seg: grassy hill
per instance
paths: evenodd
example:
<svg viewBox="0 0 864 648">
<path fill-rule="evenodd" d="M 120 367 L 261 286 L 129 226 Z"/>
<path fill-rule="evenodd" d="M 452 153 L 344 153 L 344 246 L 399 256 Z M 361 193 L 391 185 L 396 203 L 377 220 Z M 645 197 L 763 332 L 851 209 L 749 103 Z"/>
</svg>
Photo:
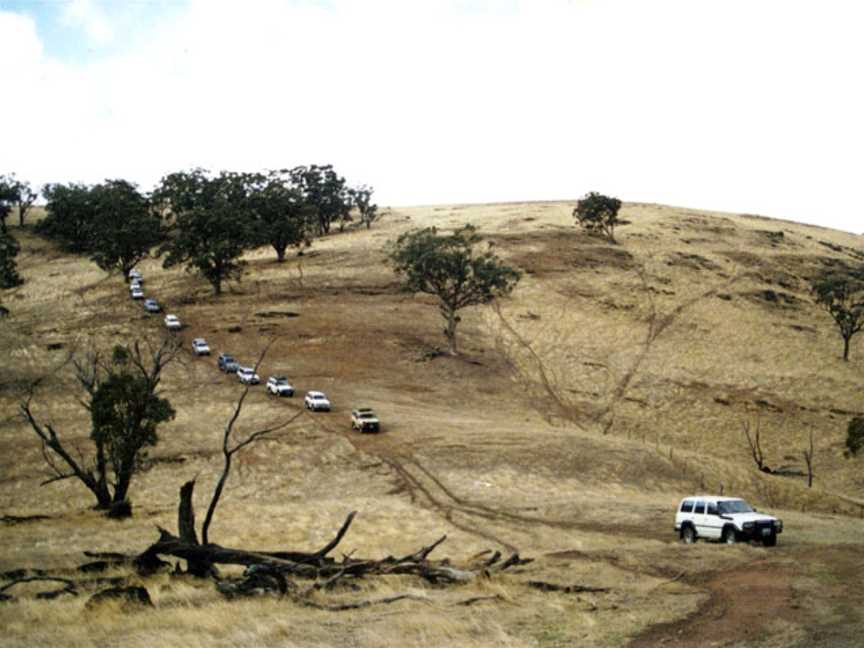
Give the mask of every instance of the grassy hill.
<svg viewBox="0 0 864 648">
<path fill-rule="evenodd" d="M 828 264 L 861 261 L 862 237 L 783 221 L 642 204 L 625 204 L 616 247 L 574 229 L 569 202 L 393 208 L 372 230 L 358 229 L 317 240 L 309 253 L 280 265 L 266 248 L 249 254 L 247 275 L 216 300 L 205 283 L 181 270 L 163 271 L 156 259 L 142 264 L 147 290 L 187 324 L 182 339 L 205 336 L 213 348 L 251 362 L 270 339 L 275 340 L 259 374 L 286 373 L 300 392 L 323 389 L 335 404 L 331 414 L 306 415 L 276 440 L 250 447 L 239 459 L 211 533 L 223 545 L 303 550 L 324 544 L 349 510 L 361 511 L 341 551 L 381 557 L 414 549 L 447 532 L 442 554 L 461 560 L 485 549 L 515 549 L 538 560 L 518 573 L 453 593 L 402 578 L 335 595 L 347 599 L 408 591 L 428 600 L 340 613 L 301 609 L 272 599 L 227 604 L 208 584 L 157 577 L 147 582 L 158 608 L 133 615 L 86 611 L 83 598 L 9 603 L 0 608 L 9 645 L 59 644 L 79 646 L 119 640 L 133 644 L 499 646 L 705 645 L 709 639 L 747 645 L 850 645 L 862 628 L 859 583 L 864 574 L 862 461 L 843 457 L 846 423 L 864 410 L 860 392 L 864 342 L 855 339 L 850 362 L 841 361 L 842 344 L 828 316 L 813 303 L 807 280 Z M 0 525 L 0 571 L 26 566 L 63 570 L 82 562 L 82 550 L 140 551 L 155 539 L 154 524 L 174 529 L 178 486 L 197 474 L 200 511 L 219 472 L 221 432 L 241 389 L 209 360 L 186 355 L 168 370 L 164 385 L 177 413 L 132 489 L 135 517 L 112 523 L 92 512 L 85 490 L 68 481 L 39 488 L 46 474 L 37 440 L 15 415 L 24 385 L 44 374 L 33 409 L 71 437 L 86 439 L 88 427 L 71 374 L 61 367 L 68 351 L 162 335 L 161 317 L 146 316 L 128 297 L 124 283 L 85 260 L 64 254 L 24 230 L 19 265 L 26 284 L 2 296 L 13 315 L 1 324 L 0 348 L 8 359 L 0 397 L 0 510 L 4 516 L 45 515 L 48 519 Z M 473 223 L 525 276 L 510 299 L 465 312 L 460 326 L 462 357 L 436 356 L 443 325 L 432 300 L 403 293 L 383 261 L 382 245 L 410 227 Z M 782 516 L 788 527 L 775 551 L 753 546 L 679 545 L 672 531 L 674 505 L 685 494 L 724 491 Z M 239 423 L 248 431 L 299 410 L 301 399 L 271 400 L 257 387 Z M 760 425 L 767 462 L 787 476 L 764 475 L 754 468 L 741 427 Z M 381 436 L 351 433 L 350 409 L 372 405 L 384 420 Z M 575 596 L 539 592 L 526 585 L 532 579 L 609 588 L 609 592 Z M 802 455 L 812 430 L 815 444 L 815 484 L 807 489 Z M 456 600 L 475 593 L 500 595 L 500 600 L 459 607 Z M 728 621 L 720 629 L 701 620 L 719 615 Z"/>
</svg>

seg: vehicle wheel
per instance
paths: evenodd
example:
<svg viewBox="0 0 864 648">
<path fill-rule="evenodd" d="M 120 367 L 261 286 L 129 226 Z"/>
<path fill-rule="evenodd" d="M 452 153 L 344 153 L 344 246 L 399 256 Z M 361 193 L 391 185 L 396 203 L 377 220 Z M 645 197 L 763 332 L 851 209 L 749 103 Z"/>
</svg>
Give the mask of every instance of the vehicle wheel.
<svg viewBox="0 0 864 648">
<path fill-rule="evenodd" d="M 731 527 L 727 527 L 723 529 L 721 541 L 726 544 L 731 545 L 736 543 L 736 537 L 735 530 Z"/>
<path fill-rule="evenodd" d="M 776 546 L 777 542 L 777 536 L 776 532 L 764 538 L 763 542 L 764 546 L 768 547 L 772 547 Z"/>
<path fill-rule="evenodd" d="M 685 544 L 691 544 L 695 543 L 696 539 L 696 535 L 694 527 L 688 525 L 684 527 L 681 535 L 682 539 Z"/>
</svg>

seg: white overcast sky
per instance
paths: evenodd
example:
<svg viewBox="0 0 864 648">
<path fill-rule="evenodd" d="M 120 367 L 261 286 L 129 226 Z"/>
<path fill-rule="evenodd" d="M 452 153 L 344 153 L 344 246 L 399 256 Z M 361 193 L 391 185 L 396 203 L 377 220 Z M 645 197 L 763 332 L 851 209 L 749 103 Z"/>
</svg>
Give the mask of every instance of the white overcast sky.
<svg viewBox="0 0 864 648">
<path fill-rule="evenodd" d="M 38 183 L 128 178 L 148 189 L 165 173 L 198 165 L 212 169 L 251 170 L 330 162 L 353 183 L 373 184 L 380 205 L 573 199 L 592 189 L 625 199 L 767 215 L 863 232 L 861 186 L 864 120 L 864 3 L 853 0 L 447 0 L 216 1 L 0 1 L 0 169 Z"/>
</svg>

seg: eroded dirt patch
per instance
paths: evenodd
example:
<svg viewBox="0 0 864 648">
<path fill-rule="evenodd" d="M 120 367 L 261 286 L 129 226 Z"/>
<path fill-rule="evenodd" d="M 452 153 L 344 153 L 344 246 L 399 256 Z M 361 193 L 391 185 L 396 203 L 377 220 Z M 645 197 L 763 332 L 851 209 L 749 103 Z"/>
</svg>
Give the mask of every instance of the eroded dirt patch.
<svg viewBox="0 0 864 648">
<path fill-rule="evenodd" d="M 723 573 L 710 577 L 703 585 L 710 597 L 696 612 L 681 620 L 651 627 L 629 644 L 629 648 L 646 648 L 660 646 L 670 648 L 700 646 L 723 646 L 764 637 L 768 625 L 780 620 L 794 622 L 798 613 L 798 605 L 795 601 L 791 575 L 786 568 L 761 561 L 745 568 Z"/>
</svg>

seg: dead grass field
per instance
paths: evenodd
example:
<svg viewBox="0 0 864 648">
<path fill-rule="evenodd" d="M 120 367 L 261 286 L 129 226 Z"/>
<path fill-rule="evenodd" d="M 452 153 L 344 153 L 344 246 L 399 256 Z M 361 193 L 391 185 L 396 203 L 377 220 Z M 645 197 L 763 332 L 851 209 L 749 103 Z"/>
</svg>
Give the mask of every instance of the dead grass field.
<svg viewBox="0 0 864 648">
<path fill-rule="evenodd" d="M 155 524 L 174 529 L 178 487 L 198 475 L 197 507 L 204 507 L 221 464 L 217 444 L 240 387 L 215 369 L 215 353 L 226 351 L 251 362 L 269 339 L 276 340 L 259 374 L 286 373 L 298 390 L 323 389 L 335 404 L 333 413 L 305 415 L 285 435 L 241 453 L 211 534 L 219 544 L 266 549 L 305 549 L 323 545 L 350 509 L 361 512 L 340 550 L 381 557 L 414 549 L 447 532 L 440 554 L 461 560 L 485 549 L 517 549 L 537 562 L 491 582 L 453 590 L 436 589 L 404 577 L 333 595 L 337 598 L 372 598 L 405 591 L 424 598 L 353 612 L 322 612 L 274 600 L 224 602 L 209 583 L 155 577 L 146 581 L 156 609 L 126 615 L 112 608 L 85 610 L 83 598 L 0 604 L 1 645 L 294 646 L 525 646 L 714 645 L 853 645 L 862 630 L 860 582 L 862 575 L 862 461 L 843 458 L 846 422 L 863 408 L 860 387 L 864 345 L 856 339 L 849 364 L 841 362 L 839 336 L 808 294 L 806 280 L 828 259 L 858 261 L 861 237 L 782 221 L 640 204 L 626 204 L 617 248 L 579 233 L 572 225 L 568 202 L 392 208 L 372 230 L 357 229 L 316 241 L 310 253 L 279 265 L 265 248 L 248 255 L 248 274 L 216 301 L 204 282 L 180 270 L 162 271 L 157 260 L 144 262 L 145 289 L 184 321 L 183 342 L 203 334 L 215 352 L 209 360 L 186 355 L 168 370 L 164 386 L 178 412 L 133 488 L 134 518 L 110 523 L 92 512 L 84 489 L 68 482 L 38 488 L 45 474 L 37 442 L 15 414 L 23 387 L 36 376 L 47 375 L 33 408 L 69 436 L 85 439 L 88 431 L 70 375 L 58 368 L 70 349 L 162 335 L 161 317 L 146 316 L 121 281 L 21 230 L 23 286 L 1 296 L 14 315 L 0 324 L 0 347 L 8 360 L 0 394 L 0 509 L 3 515 L 47 515 L 48 519 L 0 526 L 0 570 L 39 566 L 59 573 L 83 562 L 83 550 L 139 551 L 156 538 Z M 463 358 L 424 357 L 444 343 L 439 315 L 429 299 L 403 294 L 383 262 L 382 245 L 410 226 L 453 226 L 474 223 L 525 276 L 513 296 L 493 306 L 466 311 L 460 329 Z M 673 506 L 684 494 L 722 489 L 782 515 L 788 527 L 775 551 L 753 546 L 679 545 L 671 531 Z M 810 490 L 802 476 L 776 477 L 755 472 L 741 430 L 742 421 L 760 419 L 768 463 L 802 471 L 801 451 L 811 429 L 816 441 L 816 482 Z M 284 418 L 302 406 L 301 398 L 270 400 L 257 387 L 240 421 L 241 430 Z M 351 434 L 350 409 L 368 403 L 384 419 L 382 435 Z M 609 587 L 609 593 L 570 595 L 537 592 L 525 584 L 531 579 Z M 503 600 L 458 606 L 461 599 L 492 592 Z"/>
</svg>

